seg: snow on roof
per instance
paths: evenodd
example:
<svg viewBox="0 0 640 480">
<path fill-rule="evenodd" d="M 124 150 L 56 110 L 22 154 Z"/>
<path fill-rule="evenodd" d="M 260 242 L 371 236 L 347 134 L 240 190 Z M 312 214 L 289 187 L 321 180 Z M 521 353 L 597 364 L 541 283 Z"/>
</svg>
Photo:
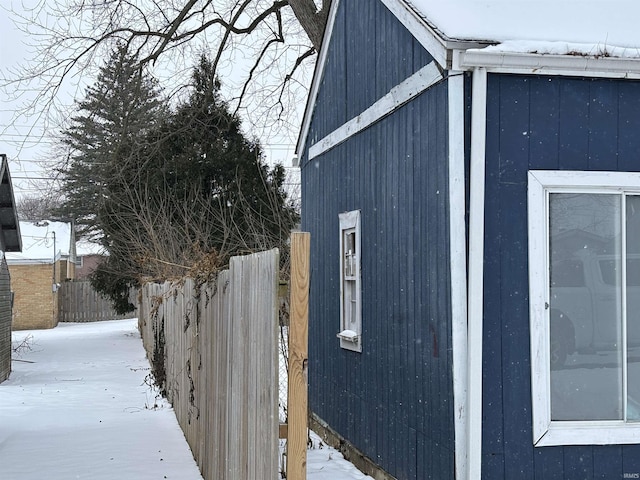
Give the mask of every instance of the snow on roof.
<svg viewBox="0 0 640 480">
<path fill-rule="evenodd" d="M 76 245 L 76 254 L 79 258 L 81 256 L 94 255 L 106 255 L 105 249 L 99 244 L 83 238 L 84 239 L 77 240 Z"/>
<path fill-rule="evenodd" d="M 49 263 L 62 257 L 69 256 L 73 253 L 71 242 L 75 235 L 72 235 L 72 223 L 60 222 L 43 220 L 38 222 L 26 221 L 19 221 L 22 240 L 22 252 L 16 252 L 6 253 L 7 263 Z M 55 256 L 54 253 L 54 242 L 55 244 Z"/>
<path fill-rule="evenodd" d="M 453 40 L 488 41 L 494 43 L 504 43 L 505 51 L 524 53 L 539 53 L 601 55 L 627 57 L 640 57 L 640 35 L 638 28 L 638 19 L 640 15 L 640 2 L 619 0 L 457 0 L 404 0 L 433 27 L 447 38 Z"/>
</svg>

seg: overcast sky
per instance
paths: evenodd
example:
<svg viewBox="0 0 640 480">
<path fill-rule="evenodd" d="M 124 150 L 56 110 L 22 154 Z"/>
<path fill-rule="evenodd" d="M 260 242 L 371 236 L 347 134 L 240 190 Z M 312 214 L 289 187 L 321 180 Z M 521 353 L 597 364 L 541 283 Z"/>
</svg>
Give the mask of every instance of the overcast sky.
<svg viewBox="0 0 640 480">
<path fill-rule="evenodd" d="M 40 126 L 30 124 L 29 119 L 23 117 L 13 124 L 13 117 L 20 104 L 7 98 L 12 93 L 10 88 L 8 92 L 0 91 L 0 153 L 6 153 L 10 161 L 10 169 L 13 179 L 16 196 L 37 192 L 44 184 L 38 179 L 45 175 L 41 167 L 33 162 L 37 160 L 45 160 L 50 145 L 49 140 Z M 18 64 L 29 58 L 29 54 L 23 34 L 16 28 L 4 7 L 4 2 L 0 10 L 0 31 L 2 35 L 0 42 L 0 76 L 4 77 L 11 69 L 16 68 Z"/>
<path fill-rule="evenodd" d="M 0 90 L 0 152 L 8 155 L 16 198 L 25 195 L 33 195 L 50 188 L 51 182 L 44 179 L 52 169 L 56 161 L 52 147 L 52 136 L 56 133 L 53 125 L 46 126 L 34 116 L 28 117 L 21 117 L 14 121 L 14 114 L 27 99 L 16 102 L 8 98 L 15 89 L 11 88 L 6 92 Z M 34 40 L 28 38 L 15 25 L 9 11 L 19 11 L 24 3 L 29 4 L 31 0 L 2 0 L 0 7 L 0 31 L 2 35 L 0 42 L 0 78 L 4 77 L 19 65 L 29 61 L 33 57 L 28 44 Z M 293 139 L 279 137 L 261 140 L 269 163 L 281 163 L 286 167 L 290 167 L 294 152 Z M 63 93 L 68 97 L 64 103 L 71 103 L 75 92 L 84 90 L 69 85 Z M 163 85 L 168 89 L 172 86 Z"/>
</svg>

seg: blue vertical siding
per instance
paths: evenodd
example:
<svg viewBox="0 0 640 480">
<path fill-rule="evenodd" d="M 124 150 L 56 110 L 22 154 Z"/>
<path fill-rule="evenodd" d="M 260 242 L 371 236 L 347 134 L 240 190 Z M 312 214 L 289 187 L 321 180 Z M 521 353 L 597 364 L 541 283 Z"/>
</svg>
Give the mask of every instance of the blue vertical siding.
<svg viewBox="0 0 640 480">
<path fill-rule="evenodd" d="M 454 454 L 448 210 L 447 83 L 438 84 L 383 119 L 317 158 L 308 160 L 308 150 L 302 153 L 302 228 L 312 233 L 309 339 L 309 363 L 310 405 L 312 410 L 372 460 L 400 480 L 454 479 Z M 378 0 L 341 0 L 324 72 L 306 141 L 307 148 L 362 111 L 433 59 Z M 339 329 L 339 212 L 361 210 L 362 258 L 362 354 L 341 349 L 336 334 Z"/>
<path fill-rule="evenodd" d="M 488 80 L 485 231 L 484 321 L 483 478 L 489 480 L 529 479 L 534 480 L 581 480 L 622 478 L 624 472 L 640 472 L 640 446 L 577 446 L 534 448 L 532 443 L 527 248 L 527 170 L 532 169 L 640 171 L 640 81 L 489 74 Z"/>
<path fill-rule="evenodd" d="M 398 479 L 453 479 L 453 412 L 448 219 L 447 150 L 447 89 L 444 83 L 433 88 L 370 128 L 303 166 L 303 228 L 312 234 L 310 316 L 310 408 L 341 434 Z M 361 209 L 362 252 L 363 350 L 361 354 L 340 349 L 336 335 L 339 328 L 339 212 Z"/>
<path fill-rule="evenodd" d="M 432 61 L 432 57 L 398 21 L 379 0 L 341 0 L 336 17 L 325 68 L 315 106 L 307 142 L 314 143 L 323 138 L 347 121 L 361 113 L 395 86 Z"/>
</svg>

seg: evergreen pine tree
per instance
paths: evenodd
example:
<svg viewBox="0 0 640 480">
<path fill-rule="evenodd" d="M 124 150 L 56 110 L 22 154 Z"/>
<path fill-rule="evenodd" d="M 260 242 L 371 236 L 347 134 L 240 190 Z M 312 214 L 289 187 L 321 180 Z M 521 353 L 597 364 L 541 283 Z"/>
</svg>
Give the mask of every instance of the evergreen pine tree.
<svg viewBox="0 0 640 480">
<path fill-rule="evenodd" d="M 211 218 L 212 227 L 207 236 L 205 248 L 223 252 L 230 255 L 277 246 L 285 242 L 291 229 L 298 220 L 297 212 L 289 202 L 283 188 L 285 173 L 281 164 L 271 168 L 264 162 L 261 147 L 258 142 L 247 139 L 241 129 L 241 123 L 238 117 L 232 114 L 220 95 L 220 83 L 216 78 L 212 63 L 206 56 L 202 56 L 192 75 L 191 91 L 186 101 L 181 104 L 162 126 L 164 143 L 159 152 L 163 157 L 158 173 L 163 175 L 162 181 L 169 185 L 176 199 L 191 195 L 195 190 L 202 199 L 216 206 L 216 215 L 223 218 Z"/>
<path fill-rule="evenodd" d="M 149 132 L 154 129 L 164 110 L 156 82 L 138 68 L 135 56 L 129 54 L 125 46 L 119 45 L 112 53 L 106 64 L 100 70 L 95 84 L 87 88 L 84 99 L 77 103 L 79 113 L 71 118 L 70 125 L 63 131 L 62 142 L 69 150 L 68 163 L 62 172 L 63 188 L 63 204 L 57 213 L 75 220 L 80 233 L 100 237 L 102 233 L 101 209 L 111 200 L 121 184 L 129 182 L 132 170 L 139 166 L 140 152 L 147 148 L 146 142 Z"/>
<path fill-rule="evenodd" d="M 72 126 L 65 131 L 64 141 L 72 153 L 64 184 L 65 208 L 86 233 L 97 236 L 109 254 L 92 276 L 93 287 L 110 297 L 119 313 L 134 309 L 129 300 L 130 288 L 149 280 L 157 280 L 209 273 L 225 265 L 230 256 L 281 246 L 282 256 L 286 261 L 286 243 L 291 229 L 298 220 L 297 212 L 288 201 L 283 188 L 284 171 L 281 166 L 271 169 L 264 163 L 260 146 L 243 135 L 239 119 L 231 113 L 220 95 L 220 85 L 207 58 L 202 57 L 193 74 L 193 82 L 188 96 L 172 110 L 162 108 L 155 83 L 138 72 L 135 67 L 135 59 L 120 47 L 103 68 L 96 84 L 88 89 L 86 99 L 79 103 L 80 114 L 73 117 Z"/>
<path fill-rule="evenodd" d="M 111 255 L 108 223 L 113 220 L 113 206 L 121 204 L 120 194 L 136 176 L 144 150 L 148 150 L 147 140 L 166 110 L 163 105 L 157 83 L 137 66 L 137 58 L 129 53 L 124 45 L 118 45 L 99 72 L 96 82 L 87 88 L 84 99 L 76 103 L 78 113 L 71 118 L 69 125 L 62 133 L 61 141 L 69 152 L 65 167 L 61 169 L 62 187 L 61 192 L 62 205 L 54 211 L 57 216 L 74 219 L 79 235 L 89 237 L 103 245 L 109 254 L 92 279 L 95 288 L 111 298 L 117 310 L 123 313 L 134 308 L 128 300 L 129 288 L 137 284 L 135 276 L 130 273 L 135 268 L 130 258 Z M 128 272 L 124 274 L 113 273 L 118 271 Z"/>
</svg>

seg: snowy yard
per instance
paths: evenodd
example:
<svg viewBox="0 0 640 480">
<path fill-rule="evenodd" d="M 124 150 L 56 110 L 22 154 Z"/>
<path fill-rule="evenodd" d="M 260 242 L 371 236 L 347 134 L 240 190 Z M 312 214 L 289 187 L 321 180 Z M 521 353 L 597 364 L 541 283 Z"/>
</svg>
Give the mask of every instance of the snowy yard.
<svg viewBox="0 0 640 480">
<path fill-rule="evenodd" d="M 60 324 L 56 329 L 14 332 L 14 343 L 30 335 L 31 350 L 23 352 L 14 363 L 11 378 L 0 385 L 0 468 L 2 480 L 23 480 L 120 479 L 124 480 L 167 479 L 189 480 L 202 478 L 179 427 L 172 409 L 145 380 L 150 371 L 136 326 L 137 320 L 121 320 L 97 323 Z M 309 450 L 307 478 L 311 480 L 347 480 L 367 478 L 333 449 L 326 446 Z M 314 436 L 314 446 L 320 443 Z"/>
</svg>

